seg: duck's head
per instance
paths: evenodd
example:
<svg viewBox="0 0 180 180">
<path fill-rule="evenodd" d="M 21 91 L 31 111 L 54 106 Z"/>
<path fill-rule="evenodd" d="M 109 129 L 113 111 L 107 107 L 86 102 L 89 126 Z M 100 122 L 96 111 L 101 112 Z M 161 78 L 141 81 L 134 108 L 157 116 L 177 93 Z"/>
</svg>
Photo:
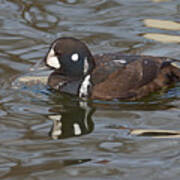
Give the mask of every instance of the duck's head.
<svg viewBox="0 0 180 180">
<path fill-rule="evenodd" d="M 46 56 L 44 59 L 46 66 L 52 69 L 58 73 L 69 77 L 83 77 L 92 72 L 92 71 L 95 66 L 95 64 L 94 59 L 89 50 L 87 46 L 82 42 L 81 41 L 74 38 L 65 37 L 63 38 L 59 38 L 52 43 Z"/>
</svg>

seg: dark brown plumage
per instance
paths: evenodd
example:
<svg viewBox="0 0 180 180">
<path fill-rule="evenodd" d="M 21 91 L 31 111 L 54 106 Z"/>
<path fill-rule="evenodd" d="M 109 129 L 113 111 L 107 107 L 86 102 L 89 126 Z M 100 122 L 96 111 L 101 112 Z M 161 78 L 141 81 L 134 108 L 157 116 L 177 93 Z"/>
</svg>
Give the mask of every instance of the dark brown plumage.
<svg viewBox="0 0 180 180">
<path fill-rule="evenodd" d="M 118 99 L 135 100 L 146 96 L 150 93 L 169 86 L 178 81 L 180 81 L 180 69 L 178 66 L 179 61 L 177 60 L 164 57 L 138 56 L 134 55 L 126 55 L 119 53 L 110 53 L 102 55 L 96 55 L 93 57 L 85 44 L 74 38 L 60 38 L 53 42 L 45 59 L 45 63 L 51 68 L 54 68 L 54 72 L 50 75 L 48 83 L 51 88 L 59 90 L 61 92 L 69 93 L 80 97 L 84 97 L 94 99 L 101 99 L 108 100 L 117 98 Z"/>
</svg>

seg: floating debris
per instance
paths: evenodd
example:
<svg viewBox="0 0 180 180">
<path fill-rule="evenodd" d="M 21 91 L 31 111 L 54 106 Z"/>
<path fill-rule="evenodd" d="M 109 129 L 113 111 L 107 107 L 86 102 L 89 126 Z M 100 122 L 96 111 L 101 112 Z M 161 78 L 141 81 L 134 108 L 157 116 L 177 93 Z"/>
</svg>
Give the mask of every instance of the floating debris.
<svg viewBox="0 0 180 180">
<path fill-rule="evenodd" d="M 158 138 L 180 138 L 180 131 L 174 130 L 169 130 L 153 129 L 133 129 L 130 131 L 130 135 L 141 136 L 145 137 Z"/>
</svg>

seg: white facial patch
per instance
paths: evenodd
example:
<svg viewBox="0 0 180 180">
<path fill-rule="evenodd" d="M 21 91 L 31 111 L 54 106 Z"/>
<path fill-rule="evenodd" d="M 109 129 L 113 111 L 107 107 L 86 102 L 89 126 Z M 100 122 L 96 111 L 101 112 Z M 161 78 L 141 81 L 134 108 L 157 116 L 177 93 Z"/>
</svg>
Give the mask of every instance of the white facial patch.
<svg viewBox="0 0 180 180">
<path fill-rule="evenodd" d="M 61 66 L 57 57 L 56 55 L 55 57 L 55 54 L 54 49 L 51 49 L 47 57 L 46 61 L 47 65 L 56 69 L 59 69 Z"/>
<path fill-rule="evenodd" d="M 88 63 L 87 56 L 84 61 L 84 74 L 86 74 L 87 73 L 89 69 L 89 64 Z"/>
<path fill-rule="evenodd" d="M 73 55 L 72 53 L 71 60 L 75 62 L 79 60 L 79 54 L 78 53 L 74 53 Z"/>
<path fill-rule="evenodd" d="M 89 96 L 88 95 L 88 89 L 90 85 L 91 87 L 90 76 L 91 75 L 87 75 L 84 79 L 84 80 L 81 85 L 79 92 L 79 97 L 81 98 Z"/>
</svg>

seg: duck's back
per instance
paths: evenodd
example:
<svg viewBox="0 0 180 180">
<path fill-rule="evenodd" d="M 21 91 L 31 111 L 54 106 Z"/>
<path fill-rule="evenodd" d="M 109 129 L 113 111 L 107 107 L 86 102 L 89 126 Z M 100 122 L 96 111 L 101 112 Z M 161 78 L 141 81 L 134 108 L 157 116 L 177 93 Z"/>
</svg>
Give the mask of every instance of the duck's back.
<svg viewBox="0 0 180 180">
<path fill-rule="evenodd" d="M 163 87 L 167 87 L 174 82 L 180 79 L 180 69 L 176 67 L 172 64 L 179 61 L 163 57 L 139 56 L 126 55 L 119 53 L 115 53 L 113 54 L 105 54 L 101 56 L 99 55 L 93 56 L 95 57 L 96 67 L 92 74 L 92 78 L 93 88 L 91 96 L 94 100 L 95 98 L 102 99 L 111 99 L 115 98 L 122 99 L 138 99 L 149 94 L 150 93 Z"/>
</svg>

